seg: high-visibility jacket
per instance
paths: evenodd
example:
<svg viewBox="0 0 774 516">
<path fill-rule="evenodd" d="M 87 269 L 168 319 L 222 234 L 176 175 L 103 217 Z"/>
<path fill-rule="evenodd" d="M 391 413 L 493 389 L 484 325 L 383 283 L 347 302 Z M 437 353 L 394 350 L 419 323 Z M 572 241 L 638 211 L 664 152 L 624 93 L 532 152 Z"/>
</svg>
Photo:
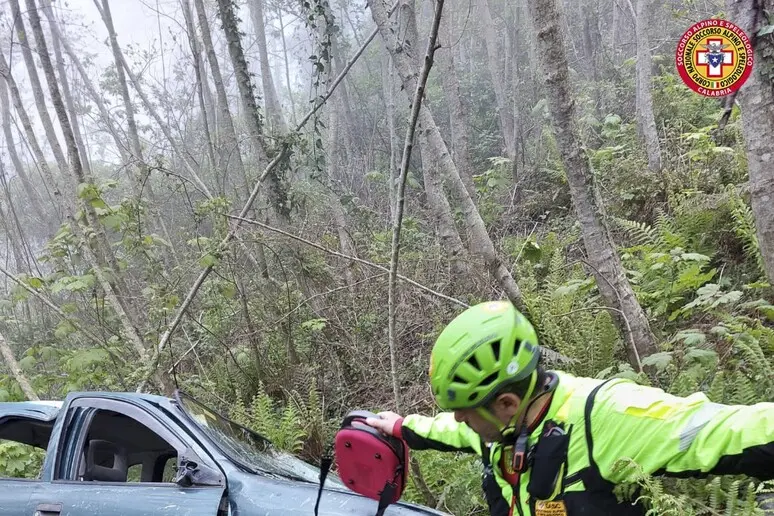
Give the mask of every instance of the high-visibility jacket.
<svg viewBox="0 0 774 516">
<path fill-rule="evenodd" d="M 555 385 L 549 407 L 528 437 L 527 468 L 516 476 L 502 467 L 511 463 L 513 447 L 497 443 L 486 443 L 468 426 L 455 420 L 453 413 L 441 413 L 434 417 L 409 415 L 396 425 L 396 432 L 410 448 L 468 452 L 480 455 L 484 465 L 483 486 L 491 516 L 564 516 L 612 514 L 616 516 L 643 515 L 644 508 L 629 501 L 619 502 L 612 489 L 616 484 L 634 480 L 638 469 L 620 466 L 619 459 L 632 459 L 645 474 L 700 477 L 710 474 L 746 474 L 760 480 L 774 479 L 774 403 L 759 403 L 751 406 L 725 405 L 711 402 L 702 392 L 684 398 L 671 395 L 660 389 L 640 385 L 625 379 L 601 380 L 577 377 L 560 371 L 550 371 L 549 376 Z"/>
</svg>

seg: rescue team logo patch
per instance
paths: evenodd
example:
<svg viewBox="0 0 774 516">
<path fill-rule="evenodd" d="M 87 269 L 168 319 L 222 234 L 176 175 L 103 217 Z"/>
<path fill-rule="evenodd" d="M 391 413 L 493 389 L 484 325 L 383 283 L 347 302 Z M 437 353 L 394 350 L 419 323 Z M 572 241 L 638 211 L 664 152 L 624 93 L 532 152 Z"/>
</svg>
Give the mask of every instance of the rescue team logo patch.
<svg viewBox="0 0 774 516">
<path fill-rule="evenodd" d="M 535 506 L 535 510 L 536 516 L 567 516 L 565 505 L 563 501 L 536 501 Z"/>
<path fill-rule="evenodd" d="M 686 85 L 695 92 L 708 97 L 720 97 L 728 95 L 739 89 L 749 77 L 753 67 L 753 56 L 752 43 L 746 33 L 736 25 L 728 21 L 720 19 L 708 19 L 696 23 L 685 32 L 679 41 L 676 52 L 676 63 L 679 74 Z"/>
</svg>

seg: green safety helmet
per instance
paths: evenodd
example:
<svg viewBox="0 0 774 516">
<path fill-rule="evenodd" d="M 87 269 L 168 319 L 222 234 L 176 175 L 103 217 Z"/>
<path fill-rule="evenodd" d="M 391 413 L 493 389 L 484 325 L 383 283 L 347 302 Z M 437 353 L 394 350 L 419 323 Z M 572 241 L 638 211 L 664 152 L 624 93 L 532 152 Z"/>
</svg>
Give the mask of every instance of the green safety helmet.
<svg viewBox="0 0 774 516">
<path fill-rule="evenodd" d="M 534 375 L 527 397 L 531 394 L 540 353 L 536 331 L 530 322 L 508 301 L 496 301 L 478 304 L 467 309 L 451 321 L 437 338 L 430 357 L 430 383 L 437 403 L 442 410 L 451 410 L 480 407 L 488 402 L 506 385 L 520 381 Z"/>
</svg>

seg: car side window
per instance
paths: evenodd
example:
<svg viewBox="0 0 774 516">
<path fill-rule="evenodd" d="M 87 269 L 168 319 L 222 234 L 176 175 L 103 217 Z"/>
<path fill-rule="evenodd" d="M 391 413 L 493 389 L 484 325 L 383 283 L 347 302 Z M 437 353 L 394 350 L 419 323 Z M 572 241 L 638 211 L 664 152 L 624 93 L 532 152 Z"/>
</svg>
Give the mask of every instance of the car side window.
<svg viewBox="0 0 774 516">
<path fill-rule="evenodd" d="M 141 422 L 125 414 L 113 410 L 97 409 L 91 418 L 76 455 L 78 463 L 76 477 L 70 480 L 89 482 L 154 483 L 172 483 L 177 465 L 178 453 L 176 448 L 156 432 Z"/>
<path fill-rule="evenodd" d="M 0 423 L 0 478 L 31 479 L 39 479 L 53 423 L 40 421 L 27 418 L 20 417 L 3 419 Z"/>
</svg>

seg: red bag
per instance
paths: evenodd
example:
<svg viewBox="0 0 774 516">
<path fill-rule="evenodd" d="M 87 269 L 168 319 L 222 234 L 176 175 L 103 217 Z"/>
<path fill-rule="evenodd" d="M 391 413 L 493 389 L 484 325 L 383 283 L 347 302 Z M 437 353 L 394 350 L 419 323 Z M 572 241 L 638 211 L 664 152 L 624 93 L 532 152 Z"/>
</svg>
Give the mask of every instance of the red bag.
<svg viewBox="0 0 774 516">
<path fill-rule="evenodd" d="M 376 516 L 381 516 L 389 505 L 398 501 L 402 496 L 408 477 L 409 449 L 401 439 L 385 435 L 365 423 L 366 418 L 377 418 L 377 415 L 366 411 L 352 411 L 344 419 L 342 425 L 335 437 L 334 447 L 335 459 L 339 477 L 348 488 L 355 492 L 379 502 Z M 321 474 L 321 489 L 327 472 Z M 330 467 L 329 462 L 323 465 L 323 471 Z"/>
<path fill-rule="evenodd" d="M 384 495 L 388 504 L 397 502 L 403 493 L 408 475 L 409 449 L 401 439 L 384 435 L 376 429 L 366 424 L 365 419 L 369 417 L 378 418 L 375 414 L 364 411 L 354 411 L 347 415 L 335 438 L 335 454 L 339 477 L 353 491 L 375 500 L 380 500 Z"/>
</svg>

